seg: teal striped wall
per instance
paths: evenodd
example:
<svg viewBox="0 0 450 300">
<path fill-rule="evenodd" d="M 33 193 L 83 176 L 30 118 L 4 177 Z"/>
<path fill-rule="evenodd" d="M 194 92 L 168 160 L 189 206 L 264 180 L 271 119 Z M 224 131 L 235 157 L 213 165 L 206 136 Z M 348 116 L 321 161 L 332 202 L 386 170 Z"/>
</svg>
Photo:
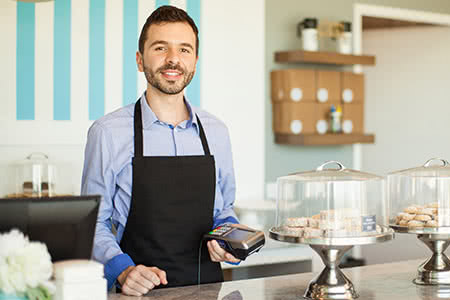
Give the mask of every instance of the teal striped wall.
<svg viewBox="0 0 450 300">
<path fill-rule="evenodd" d="M 76 106 L 79 99 L 71 99 L 71 89 L 76 88 L 71 86 L 72 70 L 71 59 L 73 51 L 85 51 L 81 49 L 73 49 L 71 36 L 77 28 L 72 25 L 72 8 L 77 4 L 77 0 L 54 0 L 54 9 L 53 32 L 47 33 L 53 35 L 53 68 L 53 98 L 51 102 L 53 113 L 53 120 L 71 121 L 71 107 Z M 35 57 L 36 27 L 35 7 L 41 3 L 31 3 L 17 2 L 16 79 L 16 120 L 35 120 L 35 84 L 36 76 L 39 76 L 39 70 L 35 70 L 35 60 L 40 58 Z M 88 65 L 86 77 L 88 81 L 88 110 L 86 114 L 89 120 L 97 119 L 105 114 L 105 103 L 110 99 L 105 99 L 105 66 L 110 63 L 105 58 L 105 30 L 105 21 L 106 7 L 111 0 L 87 0 L 89 5 L 86 13 L 89 23 L 88 52 Z M 136 101 L 143 91 L 138 90 L 138 76 L 145 76 L 137 71 L 135 54 L 138 48 L 138 38 L 141 30 L 138 25 L 139 0 L 123 0 L 123 29 L 122 42 L 123 52 L 122 57 L 116 59 L 122 60 L 122 99 L 121 104 L 125 105 Z M 195 21 L 200 30 L 201 24 L 201 0 L 155 0 L 155 7 L 172 4 L 180 7 L 180 2 Z M 186 91 L 186 93 L 193 105 L 200 106 L 200 81 L 201 63 L 199 59 L 195 77 Z"/>
<path fill-rule="evenodd" d="M 17 2 L 17 35 L 16 90 L 16 112 L 17 120 L 33 120 L 35 116 L 35 50 L 34 46 L 35 34 L 35 4 L 29 3 Z"/>
</svg>

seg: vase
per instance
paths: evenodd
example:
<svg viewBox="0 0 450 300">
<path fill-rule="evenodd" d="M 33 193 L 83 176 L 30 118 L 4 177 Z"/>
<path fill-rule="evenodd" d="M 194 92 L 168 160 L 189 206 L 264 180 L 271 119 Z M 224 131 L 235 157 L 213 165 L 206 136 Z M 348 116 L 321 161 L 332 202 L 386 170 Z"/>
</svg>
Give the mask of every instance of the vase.
<svg viewBox="0 0 450 300">
<path fill-rule="evenodd" d="M 24 296 L 25 297 L 22 297 L 10 294 L 5 294 L 1 292 L 0 293 L 0 300 L 27 300 L 28 298 Z"/>
</svg>

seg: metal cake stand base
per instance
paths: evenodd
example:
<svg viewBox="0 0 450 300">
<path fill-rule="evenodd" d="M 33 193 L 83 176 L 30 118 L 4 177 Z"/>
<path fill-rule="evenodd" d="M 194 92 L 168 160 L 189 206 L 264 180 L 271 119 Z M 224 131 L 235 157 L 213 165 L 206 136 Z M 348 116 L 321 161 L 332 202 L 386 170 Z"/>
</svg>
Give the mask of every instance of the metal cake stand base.
<svg viewBox="0 0 450 300">
<path fill-rule="evenodd" d="M 444 252 L 450 244 L 450 235 L 446 234 L 418 234 L 418 237 L 433 253 L 432 257 L 419 266 L 417 278 L 413 280 L 414 283 L 420 285 L 433 285 L 450 284 L 450 259 L 446 256 Z"/>
<path fill-rule="evenodd" d="M 304 299 L 315 299 L 332 300 L 343 299 L 347 300 L 359 298 L 359 296 L 356 292 L 352 283 L 339 268 L 339 264 L 344 254 L 354 246 L 341 246 L 319 245 L 309 245 L 313 250 L 317 252 L 326 266 L 322 272 L 314 279 L 310 283 L 304 295 Z"/>
</svg>

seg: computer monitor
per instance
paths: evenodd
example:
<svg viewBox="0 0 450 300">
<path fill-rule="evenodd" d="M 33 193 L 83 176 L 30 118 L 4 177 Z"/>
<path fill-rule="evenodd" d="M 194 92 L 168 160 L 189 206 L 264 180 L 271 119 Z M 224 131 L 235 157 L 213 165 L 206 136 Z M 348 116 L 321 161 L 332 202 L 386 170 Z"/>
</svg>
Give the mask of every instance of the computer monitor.
<svg viewBox="0 0 450 300">
<path fill-rule="evenodd" d="M 92 251 L 93 241 L 99 205 L 101 197 L 97 195 L 90 196 L 74 196 L 52 197 L 28 198 L 10 198 L 0 199 L 0 233 L 8 232 L 15 227 L 29 237 L 30 241 L 39 241 L 45 243 L 52 258 L 53 262 L 61 260 L 72 259 L 90 259 Z"/>
</svg>

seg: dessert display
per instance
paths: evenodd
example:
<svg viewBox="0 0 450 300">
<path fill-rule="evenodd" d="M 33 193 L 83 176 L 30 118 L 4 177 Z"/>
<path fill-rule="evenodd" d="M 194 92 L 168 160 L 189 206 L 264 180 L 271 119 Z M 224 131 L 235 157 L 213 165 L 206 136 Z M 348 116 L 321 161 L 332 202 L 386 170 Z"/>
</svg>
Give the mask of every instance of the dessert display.
<svg viewBox="0 0 450 300">
<path fill-rule="evenodd" d="M 388 175 L 388 186 L 391 206 L 390 227 L 400 233 L 416 234 L 419 239 L 428 246 L 433 253 L 432 257 L 419 266 L 417 276 L 413 282 L 419 285 L 429 285 L 450 284 L 450 261 L 444 252 L 450 244 L 450 165 L 445 159 L 430 159 L 422 166 L 394 172 Z"/>
<path fill-rule="evenodd" d="M 285 225 L 281 227 L 281 231 L 288 235 L 291 235 L 301 237 L 348 237 L 375 234 L 382 231 L 379 225 L 374 224 L 363 227 L 363 222 L 368 219 L 367 216 L 360 216 L 358 209 L 341 209 L 339 210 L 324 210 L 317 214 L 310 217 L 291 217 L 286 219 Z M 368 216 L 371 218 L 374 216 Z"/>
<path fill-rule="evenodd" d="M 7 195 L 8 198 L 16 198 L 23 197 L 21 198 L 36 197 L 47 197 L 56 196 L 56 166 L 50 162 L 48 156 L 43 153 L 32 153 L 23 160 L 14 164 L 15 174 L 15 192 Z"/>
<path fill-rule="evenodd" d="M 450 226 L 450 208 L 439 208 L 438 202 L 434 202 L 429 204 L 423 205 L 414 204 L 407 207 L 401 212 L 399 212 L 393 221 L 396 225 L 402 226 L 410 228 L 434 228 L 446 226 Z"/>
<path fill-rule="evenodd" d="M 340 162 L 332 161 L 319 166 L 316 170 L 296 173 L 278 178 L 277 183 L 278 193 L 276 211 L 276 225 L 270 229 L 269 236 L 277 241 L 307 244 L 318 253 L 327 267 L 316 278 L 311 281 L 307 290 L 303 296 L 307 299 L 354 299 L 358 297 L 352 283 L 339 268 L 339 263 L 344 253 L 356 245 L 367 245 L 387 241 L 393 239 L 393 230 L 389 228 L 389 215 L 385 192 L 384 179 L 379 176 L 345 168 Z"/>
</svg>

